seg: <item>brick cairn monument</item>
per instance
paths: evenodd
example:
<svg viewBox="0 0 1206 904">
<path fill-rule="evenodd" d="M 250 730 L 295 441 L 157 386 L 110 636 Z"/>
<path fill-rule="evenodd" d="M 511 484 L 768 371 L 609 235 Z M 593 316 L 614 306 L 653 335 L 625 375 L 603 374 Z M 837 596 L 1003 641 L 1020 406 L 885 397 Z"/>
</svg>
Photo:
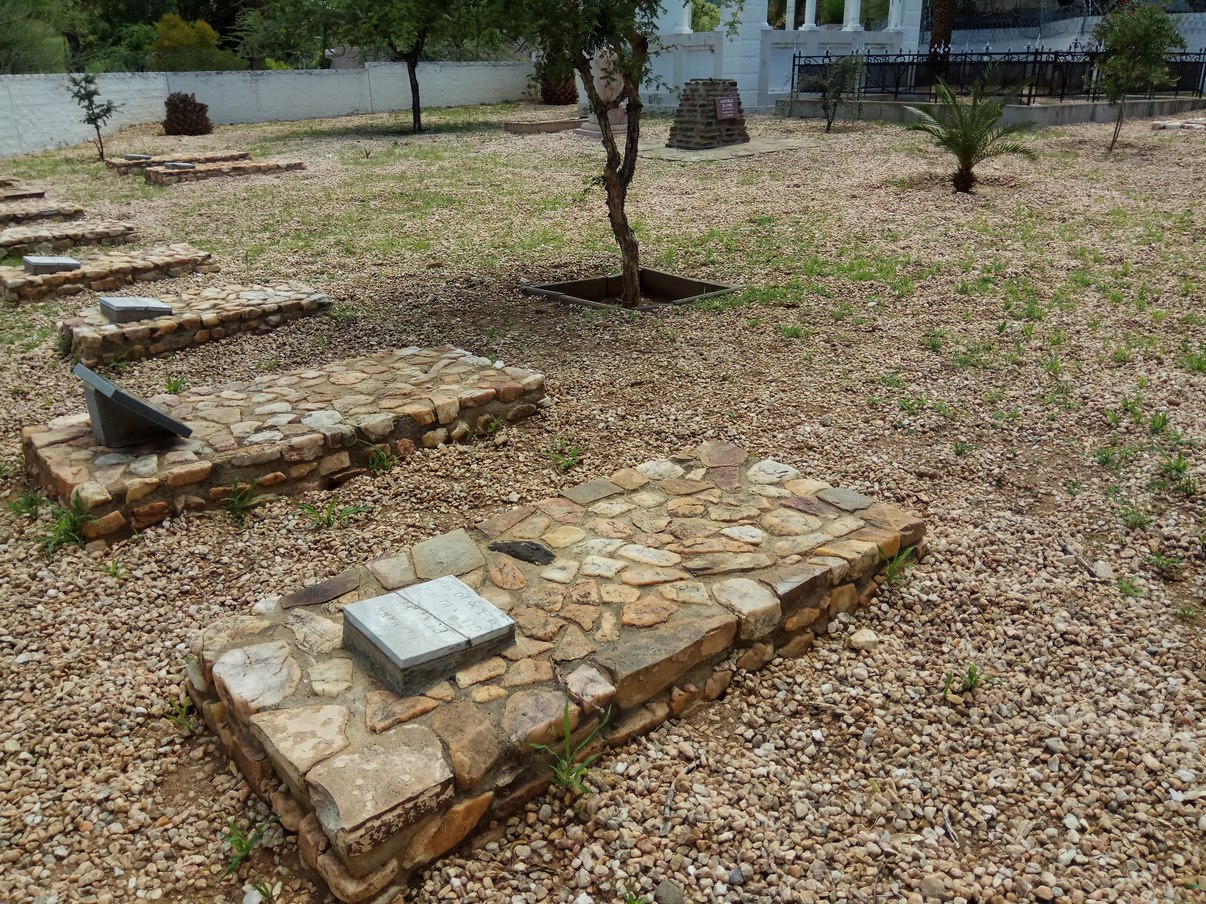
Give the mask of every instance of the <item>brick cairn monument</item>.
<svg viewBox="0 0 1206 904">
<path fill-rule="evenodd" d="M 749 138 L 736 81 L 729 79 L 695 79 L 686 81 L 666 147 L 687 150 L 701 150 L 749 142 Z"/>
</svg>

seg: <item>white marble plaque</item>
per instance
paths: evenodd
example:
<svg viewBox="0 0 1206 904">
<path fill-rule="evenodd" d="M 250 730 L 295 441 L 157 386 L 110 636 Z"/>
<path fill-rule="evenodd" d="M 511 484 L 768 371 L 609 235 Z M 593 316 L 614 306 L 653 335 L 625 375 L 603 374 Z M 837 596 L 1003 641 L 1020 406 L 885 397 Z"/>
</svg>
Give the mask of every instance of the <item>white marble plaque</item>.
<svg viewBox="0 0 1206 904">
<path fill-rule="evenodd" d="M 480 596 L 456 577 L 449 576 L 412 586 L 381 596 L 349 604 L 343 609 L 345 644 L 364 658 L 374 676 L 397 693 L 411 693 L 422 686 L 450 675 L 475 659 L 490 655 L 512 642 L 514 621 Z"/>
</svg>

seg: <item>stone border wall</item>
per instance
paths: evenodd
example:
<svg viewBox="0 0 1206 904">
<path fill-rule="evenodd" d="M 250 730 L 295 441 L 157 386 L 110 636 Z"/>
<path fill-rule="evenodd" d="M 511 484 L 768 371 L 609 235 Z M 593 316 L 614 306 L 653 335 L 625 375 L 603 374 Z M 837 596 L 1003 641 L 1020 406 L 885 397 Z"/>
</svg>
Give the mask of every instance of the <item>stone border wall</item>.
<svg viewBox="0 0 1206 904">
<path fill-rule="evenodd" d="M 114 220 L 64 222 L 31 226 L 13 226 L 0 229 L 0 258 L 49 251 L 63 251 L 78 246 L 123 244 L 136 238 L 136 228 L 131 224 Z"/>
<path fill-rule="evenodd" d="M 213 178 L 262 174 L 267 174 L 306 169 L 303 161 L 291 161 L 255 161 L 202 164 L 191 170 L 168 169 L 160 166 L 150 166 L 143 169 L 145 181 L 149 184 L 166 186 L 181 183 L 195 182 Z"/>
<path fill-rule="evenodd" d="M 21 302 L 74 294 L 88 290 L 99 292 L 111 291 L 128 284 L 177 277 L 192 272 L 211 273 L 219 271 L 220 265 L 212 259 L 212 255 L 186 244 L 175 244 L 143 251 L 117 252 L 80 259 L 81 267 L 74 270 L 42 275 L 31 275 L 16 267 L 0 267 L 0 301 Z"/>
<path fill-rule="evenodd" d="M 206 153 L 188 153 L 181 155 L 159 155 L 153 156 L 148 160 L 106 159 L 106 166 L 120 175 L 125 175 L 142 170 L 149 166 L 156 166 L 171 162 L 183 162 L 201 164 L 250 159 L 250 152 L 210 152 Z"/>
<path fill-rule="evenodd" d="M 76 219 L 84 214 L 83 208 L 77 205 L 36 199 L 24 201 L 16 201 L 0 203 L 0 227 L 19 223 L 40 220 L 64 221 Z"/>
<path fill-rule="evenodd" d="M 172 315 L 148 320 L 125 323 L 110 323 L 95 305 L 58 324 L 61 344 L 75 360 L 90 368 L 116 361 L 130 361 L 152 356 L 163 355 L 248 332 L 263 334 L 279 327 L 291 320 L 323 312 L 334 303 L 330 296 L 301 285 L 249 286 L 209 287 L 181 295 L 158 297 L 175 308 Z"/>
<path fill-rule="evenodd" d="M 118 536 L 154 525 L 176 514 L 224 504 L 234 485 L 256 484 L 258 491 L 287 494 L 332 487 L 368 472 L 368 459 L 376 448 L 404 458 L 419 448 L 468 441 L 523 419 L 551 403 L 544 391 L 544 376 L 520 368 L 497 367 L 462 350 L 412 348 L 353 359 L 324 371 L 310 370 L 267 375 L 249 383 L 191 387 L 176 395 L 162 394 L 148 400 L 193 429 L 190 439 L 172 438 L 122 450 L 98 445 L 87 414 L 73 415 L 21 430 L 27 472 L 47 493 L 67 506 L 75 495 L 93 519 L 83 527 L 87 539 Z M 364 386 L 371 373 L 382 387 L 380 396 L 366 396 Z"/>
<path fill-rule="evenodd" d="M 547 757 L 530 746 L 559 740 L 566 702 L 579 741 L 610 715 L 598 741 L 582 755 L 627 743 L 673 717 L 688 717 L 724 694 L 736 669 L 757 670 L 776 656 L 804 656 L 832 619 L 870 603 L 882 581 L 884 559 L 923 542 L 922 520 L 855 492 L 801 477 L 793 467 L 749 458 L 744 448 L 709 442 L 670 460 L 651 461 L 488 519 L 257 605 L 255 615 L 230 615 L 193 639 L 188 688 L 194 703 L 254 791 L 269 799 L 285 828 L 297 833 L 301 858 L 343 902 L 394 901 L 416 870 L 456 846 L 479 826 L 502 820 L 548 788 Z M 516 642 L 496 657 L 467 667 L 413 697 L 400 698 L 378 687 L 342 645 L 342 606 L 447 573 L 456 575 L 517 621 Z M 522 540 L 556 555 L 540 564 L 505 553 L 496 542 Z"/>
</svg>

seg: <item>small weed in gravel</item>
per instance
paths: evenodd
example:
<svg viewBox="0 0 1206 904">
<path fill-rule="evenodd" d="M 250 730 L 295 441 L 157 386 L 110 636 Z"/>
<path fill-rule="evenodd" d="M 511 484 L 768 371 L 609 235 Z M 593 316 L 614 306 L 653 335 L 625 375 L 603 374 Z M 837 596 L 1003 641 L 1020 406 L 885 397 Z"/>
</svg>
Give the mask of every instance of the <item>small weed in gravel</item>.
<svg viewBox="0 0 1206 904">
<path fill-rule="evenodd" d="M 580 463 L 583 451 L 580 445 L 572 444 L 564 438 L 559 437 L 553 446 L 543 451 L 545 455 L 559 472 L 566 473 Z"/>
<path fill-rule="evenodd" d="M 343 523 L 358 514 L 370 511 L 370 507 L 361 505 L 339 507 L 337 501 L 331 500 L 323 509 L 308 503 L 298 503 L 297 507 L 310 521 L 314 528 L 329 528 Z"/>
</svg>

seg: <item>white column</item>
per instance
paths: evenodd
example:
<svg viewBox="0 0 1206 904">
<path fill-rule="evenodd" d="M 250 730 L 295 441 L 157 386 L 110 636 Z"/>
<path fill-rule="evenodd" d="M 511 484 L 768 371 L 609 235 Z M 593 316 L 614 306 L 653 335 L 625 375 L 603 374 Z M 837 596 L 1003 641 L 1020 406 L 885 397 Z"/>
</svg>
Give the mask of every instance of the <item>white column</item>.
<svg viewBox="0 0 1206 904">
<path fill-rule="evenodd" d="M 691 22 L 692 8 L 691 3 L 680 0 L 663 0 L 662 5 L 656 20 L 655 26 L 657 34 L 692 34 Z"/>
<path fill-rule="evenodd" d="M 862 31 L 861 16 L 861 0 L 845 0 L 844 9 L 844 18 L 843 31 Z"/>
<path fill-rule="evenodd" d="M 903 11 L 903 0 L 890 0 L 890 4 L 888 18 L 887 31 L 896 32 L 902 31 Z"/>
<path fill-rule="evenodd" d="M 693 5 L 691 2 L 684 2 L 684 0 L 669 0 L 669 2 L 677 2 L 681 5 L 680 14 L 680 25 L 677 33 L 684 34 L 691 34 L 693 31 L 692 25 Z"/>
<path fill-rule="evenodd" d="M 740 25 L 756 25 L 764 29 L 769 29 L 768 16 L 768 10 L 769 0 L 745 0 L 740 10 L 739 19 Z"/>
<path fill-rule="evenodd" d="M 817 26 L 816 22 L 817 16 L 817 0 L 806 0 L 804 21 L 799 30 L 817 30 Z"/>
<path fill-rule="evenodd" d="M 785 30 L 788 31 L 794 30 L 795 26 L 796 8 L 796 0 L 787 0 L 785 14 Z"/>
</svg>

